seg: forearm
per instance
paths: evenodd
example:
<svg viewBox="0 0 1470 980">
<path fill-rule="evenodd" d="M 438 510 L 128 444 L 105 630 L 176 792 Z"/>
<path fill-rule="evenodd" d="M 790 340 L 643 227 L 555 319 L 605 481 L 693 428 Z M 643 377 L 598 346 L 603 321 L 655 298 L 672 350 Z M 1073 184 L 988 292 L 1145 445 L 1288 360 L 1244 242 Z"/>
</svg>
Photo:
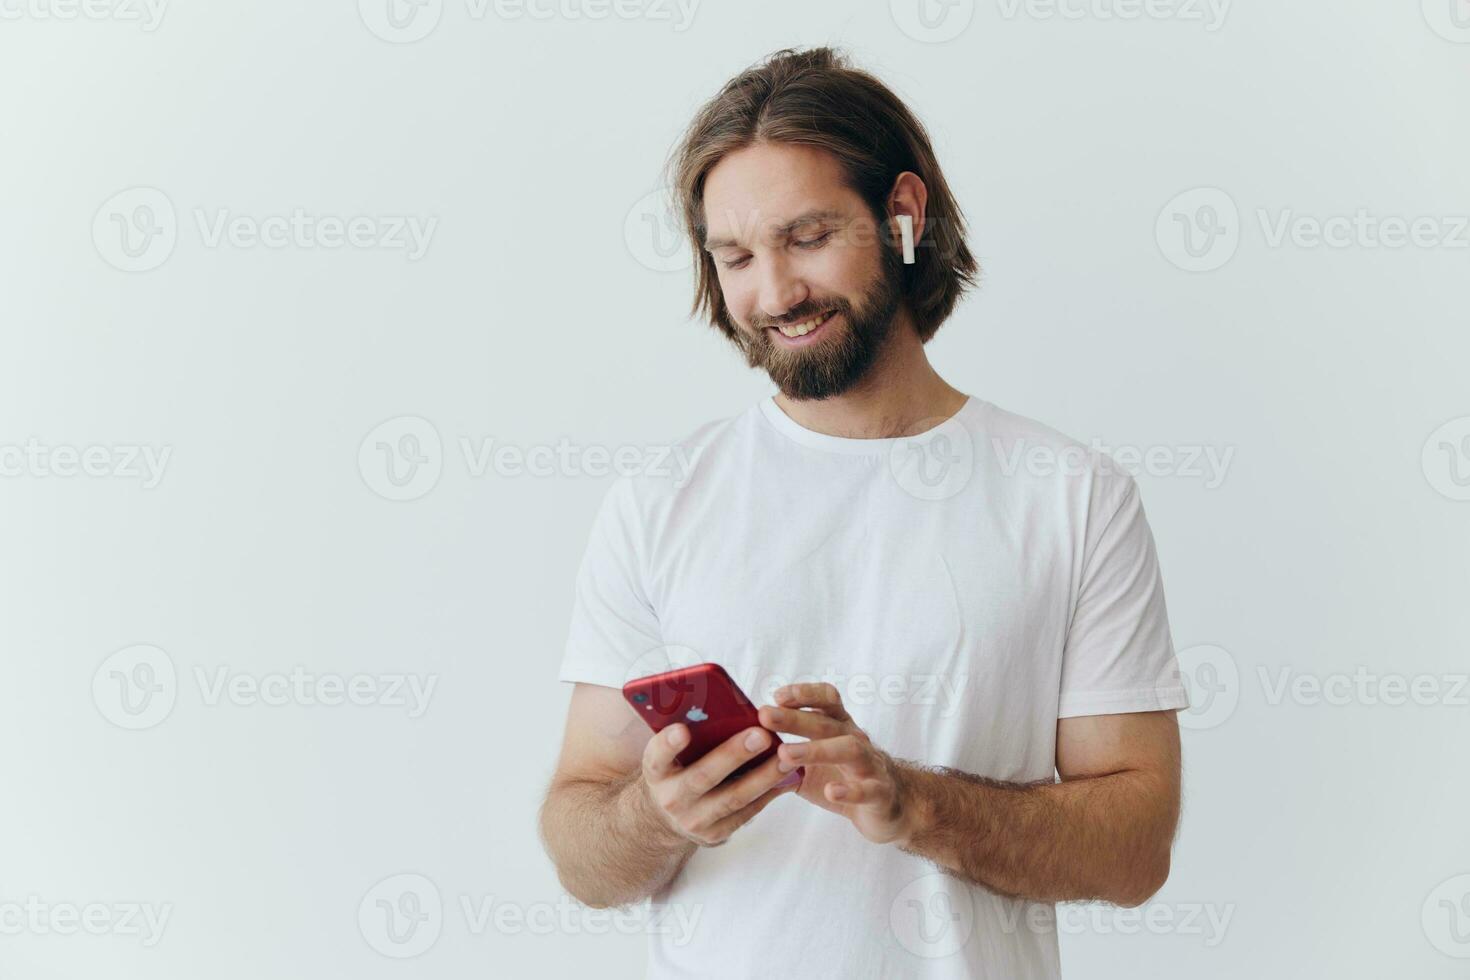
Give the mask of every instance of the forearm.
<svg viewBox="0 0 1470 980">
<path fill-rule="evenodd" d="M 551 790 L 541 811 L 541 833 L 563 886 L 584 904 L 599 908 L 628 905 L 651 895 L 675 876 L 697 845 L 679 836 L 660 820 L 646 794 L 638 771 L 615 781 L 567 780 Z"/>
<path fill-rule="evenodd" d="M 910 829 L 898 843 L 905 851 L 930 859 L 952 873 L 1002 895 L 1039 901 L 1104 900 L 1128 906 L 1141 904 L 1161 886 L 1168 873 L 1170 848 L 1177 820 L 1177 791 L 1154 772 L 1130 771 L 1060 782 L 1027 785 L 1004 783 L 946 768 L 931 768 L 898 761 L 898 776 Z"/>
</svg>

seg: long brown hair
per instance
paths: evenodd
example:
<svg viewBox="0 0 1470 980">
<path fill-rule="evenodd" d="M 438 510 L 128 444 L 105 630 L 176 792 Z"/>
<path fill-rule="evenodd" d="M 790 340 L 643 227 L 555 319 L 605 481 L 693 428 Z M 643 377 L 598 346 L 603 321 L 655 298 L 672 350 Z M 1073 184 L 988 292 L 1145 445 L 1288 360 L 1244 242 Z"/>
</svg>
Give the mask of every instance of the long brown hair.
<svg viewBox="0 0 1470 980">
<path fill-rule="evenodd" d="M 923 125 L 883 83 L 870 73 L 851 67 L 843 55 L 830 47 L 779 50 L 727 82 L 717 95 L 700 108 L 669 160 L 669 183 L 694 254 L 696 280 L 691 316 L 706 318 L 733 341 L 739 335 L 724 303 L 713 258 L 705 249 L 704 183 L 709 172 L 726 154 L 763 141 L 810 145 L 832 152 L 842 164 L 848 185 L 862 198 L 881 228 L 887 224 L 886 199 L 899 172 L 912 171 L 924 181 L 928 194 L 922 237 L 915 252 L 915 264 L 902 267 L 901 295 L 913 318 L 920 340 L 926 343 L 952 311 L 961 294 L 979 281 L 979 268 L 965 241 L 965 221 L 940 168 Z M 889 248 L 886 235 L 879 242 Z"/>
</svg>

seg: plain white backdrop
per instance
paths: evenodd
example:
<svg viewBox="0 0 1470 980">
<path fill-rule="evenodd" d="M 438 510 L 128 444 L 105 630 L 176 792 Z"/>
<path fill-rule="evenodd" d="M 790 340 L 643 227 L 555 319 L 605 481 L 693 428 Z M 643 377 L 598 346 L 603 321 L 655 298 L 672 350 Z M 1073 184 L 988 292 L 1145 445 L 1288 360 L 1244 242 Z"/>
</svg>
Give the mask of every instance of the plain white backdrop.
<svg viewBox="0 0 1470 980">
<path fill-rule="evenodd" d="M 562 892 L 534 832 L 570 689 L 556 682 L 576 565 L 608 476 L 587 473 L 602 451 L 638 455 L 770 392 L 711 328 L 689 322 L 690 272 L 659 210 L 660 165 L 692 111 L 730 76 L 777 47 L 834 42 L 886 80 L 923 118 L 969 221 L 985 280 L 929 345 L 933 362 L 960 389 L 1103 446 L 1139 453 L 1138 477 L 1160 552 L 1175 643 L 1198 704 L 1184 721 L 1186 807 L 1169 885 L 1139 912 L 1062 910 L 1064 972 L 1071 977 L 1462 977 L 1470 967 L 1470 837 L 1466 836 L 1470 605 L 1470 341 L 1467 337 L 1470 9 L 1462 0 L 1238 3 L 1185 0 L 893 0 L 892 4 L 547 0 L 210 4 L 186 0 L 0 0 L 0 678 L 0 975 L 18 978 L 642 976 L 643 926 L 581 911 Z"/>
</svg>

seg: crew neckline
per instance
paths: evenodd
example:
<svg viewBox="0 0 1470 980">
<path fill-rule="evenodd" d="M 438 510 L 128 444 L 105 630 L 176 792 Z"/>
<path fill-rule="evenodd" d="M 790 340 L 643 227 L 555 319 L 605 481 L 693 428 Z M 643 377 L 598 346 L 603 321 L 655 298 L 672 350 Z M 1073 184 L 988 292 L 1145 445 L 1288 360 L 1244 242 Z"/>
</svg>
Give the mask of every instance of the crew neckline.
<svg viewBox="0 0 1470 980">
<path fill-rule="evenodd" d="M 762 414 L 773 427 L 792 440 L 809 447 L 829 452 L 851 455 L 873 455 L 890 453 L 895 445 L 901 442 L 926 439 L 947 428 L 950 422 L 958 422 L 979 406 L 980 400 L 969 394 L 960 407 L 947 419 L 914 436 L 867 438 L 842 437 L 819 432 L 805 427 L 786 414 L 775 401 L 775 394 L 761 398 L 758 404 Z"/>
</svg>

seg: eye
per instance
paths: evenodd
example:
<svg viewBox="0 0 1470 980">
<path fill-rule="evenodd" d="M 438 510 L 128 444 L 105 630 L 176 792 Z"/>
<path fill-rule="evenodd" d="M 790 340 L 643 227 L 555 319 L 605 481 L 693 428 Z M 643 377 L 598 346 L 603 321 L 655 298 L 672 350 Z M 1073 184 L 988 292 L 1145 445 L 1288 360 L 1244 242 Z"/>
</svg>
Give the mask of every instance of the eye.
<svg viewBox="0 0 1470 980">
<path fill-rule="evenodd" d="M 803 240 L 798 240 L 796 243 L 799 247 L 807 249 L 814 249 L 819 248 L 823 245 L 830 239 L 832 232 L 828 231 L 815 238 Z"/>
<path fill-rule="evenodd" d="M 737 260 L 720 263 L 727 269 L 731 269 L 733 270 L 741 268 L 748 263 L 750 256 L 745 256 Z"/>
</svg>

